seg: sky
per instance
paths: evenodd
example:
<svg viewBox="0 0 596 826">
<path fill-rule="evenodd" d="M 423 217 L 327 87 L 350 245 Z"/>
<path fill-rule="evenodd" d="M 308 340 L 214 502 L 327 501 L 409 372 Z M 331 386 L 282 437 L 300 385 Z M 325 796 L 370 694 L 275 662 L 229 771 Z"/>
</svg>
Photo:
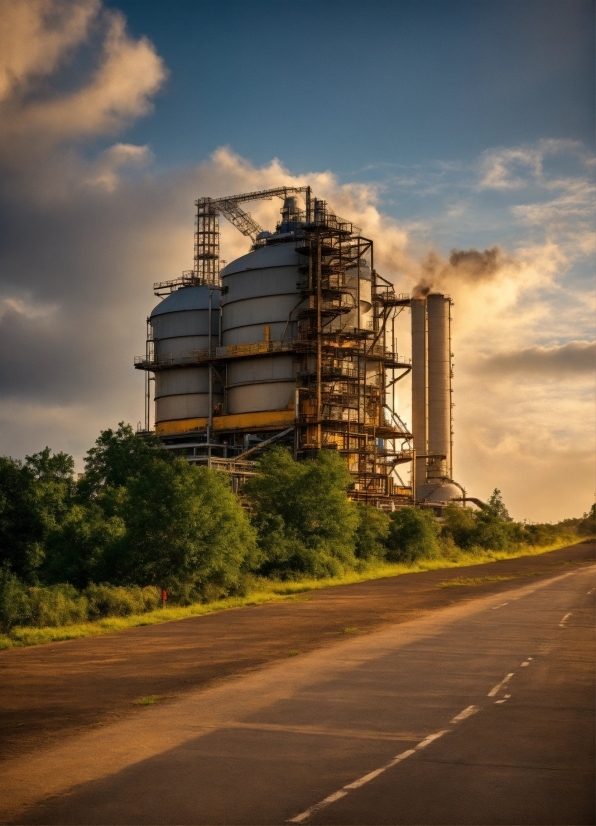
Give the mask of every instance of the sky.
<svg viewBox="0 0 596 826">
<path fill-rule="evenodd" d="M 309 185 L 339 214 L 354 221 L 375 243 L 376 269 L 405 293 L 422 283 L 453 296 L 455 477 L 473 495 L 485 499 L 497 486 L 514 518 L 552 522 L 586 512 L 594 498 L 595 253 L 594 4 L 583 0 L 440 0 L 253 2 L 50 0 L 0 0 L 0 417 L 0 454 L 21 458 L 48 446 L 74 454 L 78 469 L 101 429 L 143 419 L 143 376 L 132 368 L 134 356 L 144 352 L 145 320 L 155 303 L 151 285 L 192 267 L 194 200 L 286 184 Z M 247 251 L 247 239 L 222 223 L 222 257 L 229 261 Z M 260 224 L 273 229 L 280 204 L 260 201 L 251 210 Z M 409 357 L 408 317 L 404 312 L 399 329 L 399 350 Z M 403 381 L 399 393 L 399 414 L 410 420 L 409 387 Z"/>
</svg>

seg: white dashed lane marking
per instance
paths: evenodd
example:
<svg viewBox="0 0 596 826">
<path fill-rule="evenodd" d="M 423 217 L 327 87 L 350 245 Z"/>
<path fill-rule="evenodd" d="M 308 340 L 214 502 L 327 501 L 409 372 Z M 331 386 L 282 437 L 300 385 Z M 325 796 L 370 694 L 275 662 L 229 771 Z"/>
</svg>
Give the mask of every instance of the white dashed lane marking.
<svg viewBox="0 0 596 826">
<path fill-rule="evenodd" d="M 360 788 L 394 766 L 423 749 L 450 731 L 452 729 L 445 729 L 428 736 L 421 741 L 413 748 L 399 754 L 385 765 L 372 771 L 352 782 L 347 784 L 337 791 L 318 802 L 301 813 L 286 821 L 288 823 L 304 823 L 313 815 L 329 805 L 345 797 L 349 792 Z M 455 725 L 470 717 L 481 709 L 477 706 L 471 705 L 464 709 L 450 721 L 450 725 Z M 496 686 L 489 692 L 488 696 L 492 697 L 506 684 L 514 674 L 510 673 Z M 504 699 L 496 702 L 504 702 L 512 695 L 506 694 Z"/>
<path fill-rule="evenodd" d="M 494 687 L 489 692 L 487 696 L 492 697 L 496 695 L 502 687 L 504 687 L 514 674 L 513 672 L 507 675 L 501 682 Z"/>
<path fill-rule="evenodd" d="M 506 602 L 496 606 L 493 606 L 493 610 L 495 610 L 502 607 L 506 606 L 509 603 L 507 602 Z"/>
<path fill-rule="evenodd" d="M 448 730 L 443 730 L 428 736 L 419 743 L 413 748 L 399 754 L 388 763 L 381 767 L 346 785 L 340 790 L 332 794 L 310 807 L 306 810 L 298 815 L 286 821 L 289 823 L 303 823 L 314 814 L 334 802 L 343 798 L 351 791 L 359 788 L 374 779 L 387 770 L 391 768 L 427 746 L 445 734 Z"/>
<path fill-rule="evenodd" d="M 451 724 L 454 724 L 463 720 L 467 718 L 478 711 L 479 711 L 478 707 L 471 705 L 465 709 L 456 716 L 451 720 Z"/>
<path fill-rule="evenodd" d="M 559 624 L 560 627 L 565 627 L 566 622 L 571 615 L 572 615 L 571 612 L 564 615 L 564 616 Z"/>
</svg>

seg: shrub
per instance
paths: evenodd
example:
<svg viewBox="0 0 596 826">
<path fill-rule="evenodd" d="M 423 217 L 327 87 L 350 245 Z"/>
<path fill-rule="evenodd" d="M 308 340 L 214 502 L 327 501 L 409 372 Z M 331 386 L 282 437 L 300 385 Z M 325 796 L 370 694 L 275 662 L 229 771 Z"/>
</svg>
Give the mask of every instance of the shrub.
<svg viewBox="0 0 596 826">
<path fill-rule="evenodd" d="M 29 624 L 39 628 L 46 627 L 52 627 L 73 624 L 87 621 L 87 599 L 72 586 L 64 584 L 45 587 L 33 587 L 29 589 L 30 613 Z"/>
<path fill-rule="evenodd" d="M 460 548 L 466 550 L 472 547 L 474 543 L 474 532 L 476 527 L 475 514 L 471 509 L 460 507 L 454 504 L 450 504 L 443 510 L 443 523 L 441 527 L 441 536 L 445 538 L 449 538 Z"/>
<path fill-rule="evenodd" d="M 386 541 L 389 535 L 391 524 L 391 520 L 388 514 L 381 510 L 366 504 L 358 503 L 357 508 L 359 519 L 355 537 L 356 545 L 356 557 L 366 561 L 384 558 L 387 552 Z"/>
<path fill-rule="evenodd" d="M 403 507 L 392 513 L 389 535 L 386 541 L 387 547 L 387 559 L 396 562 L 411 563 L 421 558 L 430 557 L 437 554 L 439 550 L 438 536 L 439 528 L 432 512 L 412 507 Z"/>
<path fill-rule="evenodd" d="M 91 621 L 111 616 L 127 616 L 133 614 L 143 613 L 158 608 L 161 603 L 161 593 L 159 588 L 154 586 L 141 587 L 137 586 L 124 587 L 105 584 L 92 585 L 86 588 L 84 593 L 88 604 L 88 616 Z"/>
<path fill-rule="evenodd" d="M 10 569 L 6 563 L 0 569 L 0 629 L 7 634 L 14 626 L 26 624 L 30 618 L 31 613 L 29 596 L 26 587 Z"/>
</svg>

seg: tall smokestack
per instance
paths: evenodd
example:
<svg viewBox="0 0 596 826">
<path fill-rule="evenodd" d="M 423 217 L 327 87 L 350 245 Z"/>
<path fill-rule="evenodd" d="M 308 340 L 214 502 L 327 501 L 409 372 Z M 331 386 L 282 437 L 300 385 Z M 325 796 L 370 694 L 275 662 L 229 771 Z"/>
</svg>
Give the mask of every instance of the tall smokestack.
<svg viewBox="0 0 596 826">
<path fill-rule="evenodd" d="M 444 295 L 430 293 L 427 298 L 428 384 L 428 453 L 443 455 L 446 459 L 429 459 L 427 474 L 430 482 L 444 478 L 452 478 L 451 441 L 451 383 L 450 298 Z"/>
<path fill-rule="evenodd" d="M 427 359 L 427 307 L 425 298 L 411 298 L 412 347 L 412 433 L 415 452 L 421 457 L 425 457 L 428 451 L 428 382 Z M 426 484 L 426 470 L 427 462 L 426 458 L 417 458 L 415 465 L 416 490 L 414 494 L 416 499 L 420 498 L 421 487 Z"/>
</svg>

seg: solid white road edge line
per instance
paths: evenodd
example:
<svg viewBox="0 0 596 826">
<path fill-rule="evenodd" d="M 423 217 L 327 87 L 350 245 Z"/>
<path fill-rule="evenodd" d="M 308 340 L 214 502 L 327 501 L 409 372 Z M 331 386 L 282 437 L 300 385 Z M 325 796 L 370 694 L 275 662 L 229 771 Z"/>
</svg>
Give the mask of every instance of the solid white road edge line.
<svg viewBox="0 0 596 826">
<path fill-rule="evenodd" d="M 510 680 L 514 674 L 513 672 L 508 674 L 505 678 L 490 691 L 487 696 L 491 697 L 495 696 L 502 687 Z"/>
</svg>

